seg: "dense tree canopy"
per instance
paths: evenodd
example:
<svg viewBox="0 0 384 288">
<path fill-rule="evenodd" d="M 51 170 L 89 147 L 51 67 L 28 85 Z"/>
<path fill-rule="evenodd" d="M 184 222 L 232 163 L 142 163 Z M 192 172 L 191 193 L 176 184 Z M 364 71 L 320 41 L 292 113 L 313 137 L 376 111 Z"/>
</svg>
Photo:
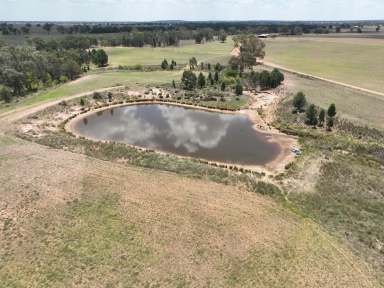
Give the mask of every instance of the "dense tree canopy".
<svg viewBox="0 0 384 288">
<path fill-rule="evenodd" d="M 107 66 L 108 62 L 108 56 L 106 52 L 102 49 L 98 49 L 98 50 L 93 49 L 91 52 L 91 59 L 94 64 L 99 67 L 103 67 Z"/>
<path fill-rule="evenodd" d="M 91 62 L 100 67 L 106 66 L 108 62 L 108 56 L 104 50 L 100 49 L 91 51 L 87 50 L 93 42 L 86 38 L 82 38 L 68 37 L 67 41 L 43 40 L 35 37 L 31 42 L 36 48 L 24 47 L 0 46 L 0 78 L 1 96 L 2 100 L 9 102 L 14 97 L 21 96 L 39 89 L 45 87 L 75 79 L 84 71 L 88 70 Z"/>
<path fill-rule="evenodd" d="M 40 87 L 48 86 L 65 80 L 74 79 L 80 75 L 82 62 L 78 54 L 73 51 L 50 52 L 44 51 L 36 51 L 30 48 L 17 48 L 5 46 L 0 48 L 0 65 L 3 69 L 0 69 L 0 85 L 11 92 L 12 96 L 20 96 L 30 92 L 35 91 Z"/>
<path fill-rule="evenodd" d="M 248 74 L 248 84 L 253 88 L 259 88 L 262 90 L 274 88 L 278 87 L 284 79 L 284 74 L 279 71 L 278 69 L 275 69 L 271 72 L 265 70 L 261 72 L 262 73 L 253 71 L 252 72 Z"/>
</svg>

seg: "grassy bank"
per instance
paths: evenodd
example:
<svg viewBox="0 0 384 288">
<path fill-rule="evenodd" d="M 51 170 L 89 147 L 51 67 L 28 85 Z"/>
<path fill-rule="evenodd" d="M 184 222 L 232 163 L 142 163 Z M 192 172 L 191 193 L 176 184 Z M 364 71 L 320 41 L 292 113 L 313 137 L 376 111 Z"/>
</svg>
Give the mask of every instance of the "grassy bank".
<svg viewBox="0 0 384 288">
<path fill-rule="evenodd" d="M 384 133 L 375 130 L 347 125 L 341 125 L 332 132 L 326 132 L 322 129 L 307 128 L 303 123 L 304 115 L 292 114 L 291 102 L 287 100 L 280 106 L 276 125 L 286 132 L 299 135 L 304 155 L 292 165 L 288 166 L 286 173 L 277 177 L 281 184 L 288 200 L 296 206 L 305 215 L 320 223 L 330 231 L 345 241 L 355 252 L 373 265 L 384 285 L 384 262 L 382 256 L 384 252 L 384 235 L 382 227 L 384 220 L 384 182 L 382 177 L 384 169 Z"/>
</svg>

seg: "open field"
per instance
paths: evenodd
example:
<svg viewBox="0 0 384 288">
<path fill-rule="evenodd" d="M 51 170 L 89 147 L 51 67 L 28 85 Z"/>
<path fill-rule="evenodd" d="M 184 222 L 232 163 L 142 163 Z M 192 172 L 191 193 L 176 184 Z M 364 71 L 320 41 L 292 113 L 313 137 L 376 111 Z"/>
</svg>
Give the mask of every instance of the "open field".
<svg viewBox="0 0 384 288">
<path fill-rule="evenodd" d="M 71 109 L 71 102 L 51 107 L 54 112 L 48 122 L 40 113 L 30 116 L 41 129 L 39 133 L 30 132 L 31 138 L 13 129 L 16 121 L 30 128 L 30 119 L 23 118 L 30 112 L 35 113 L 64 98 L 77 96 L 111 86 L 148 86 L 165 85 L 180 79 L 182 71 L 110 71 L 90 73 L 80 79 L 34 95 L 0 109 L 0 287 L 324 287 L 382 287 L 384 283 L 384 230 L 384 189 L 384 133 L 366 128 L 352 126 L 352 132 L 338 127 L 332 132 L 304 125 L 305 114 L 292 114 L 292 95 L 303 90 L 309 102 L 325 108 L 331 103 L 336 103 L 338 115 L 360 125 L 384 129 L 384 97 L 313 79 L 286 73 L 284 86 L 277 88 L 288 97 L 277 108 L 274 125 L 283 132 L 298 136 L 302 154 L 279 174 L 251 173 L 221 168 L 197 161 L 140 151 L 123 144 L 94 142 L 73 137 L 62 129 L 62 121 L 68 117 L 61 109 Z M 271 56 L 324 73 L 324 77 L 342 81 L 357 78 L 373 86 L 381 82 L 377 73 L 371 81 L 366 74 L 384 72 L 367 54 L 359 55 L 364 46 L 368 51 L 383 51 L 374 39 L 279 39 L 273 41 Z M 178 48 L 111 48 L 109 52 L 112 65 L 160 64 L 163 58 L 174 59 L 180 64 L 194 56 L 200 61 L 217 62 L 228 58 L 233 43 L 223 44 L 216 42 L 203 45 L 188 45 Z M 244 106 L 248 99 L 244 97 L 224 104 Z M 76 99 L 76 112 L 87 107 Z M 93 99 L 99 106 L 102 99 L 82 98 L 87 103 Z M 337 56 L 341 48 L 350 58 Z M 295 44 L 303 55 L 295 54 Z M 350 83 L 364 88 L 363 82 Z M 111 101 L 105 93 L 103 102 Z M 257 69 L 271 69 L 259 65 Z M 347 69 L 352 76 L 344 75 Z"/>
<path fill-rule="evenodd" d="M 183 164 L 184 174 L 204 179 L 193 180 L 170 174 L 95 159 L 18 140 L 11 136 L 3 136 L 0 162 L 5 172 L 0 179 L 4 188 L 1 194 L 5 232 L 3 237 L 6 264 L 0 274 L 4 283 L 23 284 L 24 279 L 33 279 L 35 286 L 85 286 L 125 284 L 131 286 L 157 285 L 175 287 L 198 286 L 254 287 L 258 285 L 268 287 L 381 287 L 374 280 L 376 273 L 360 259 L 366 258 L 379 272 L 383 264 L 380 259 L 382 210 L 380 172 L 380 165 L 363 160 L 364 155 L 353 155 L 362 151 L 346 138 L 331 135 L 323 138 L 302 137 L 305 156 L 287 170 L 287 176 L 277 176 L 290 202 L 282 202 L 295 213 L 290 212 L 268 197 L 245 190 L 244 185 L 224 186 L 207 181 L 209 173 L 201 173 L 194 167 Z M 310 219 L 319 221 L 349 245 L 359 257 L 353 256 L 345 246 L 313 224 Z M 353 173 L 354 183 L 343 185 L 347 173 Z M 151 166 L 161 170 L 168 163 L 152 161 Z M 94 157 L 103 159 L 103 151 L 97 148 Z M 102 276 L 102 284 L 93 276 L 95 271 Z M 335 148 L 352 153 L 345 156 Z M 121 149 L 106 149 L 117 154 Z M 363 219 L 360 213 L 361 209 L 365 211 Z M 311 216 L 307 220 L 300 215 Z"/>
<path fill-rule="evenodd" d="M 64 84 L 54 88 L 43 91 L 35 95 L 31 95 L 23 99 L 21 98 L 19 102 L 8 105 L 0 106 L 0 113 L 10 111 L 15 108 L 24 107 L 51 100 L 54 100 L 75 95 L 77 94 L 113 86 L 126 85 L 151 85 L 170 84 L 173 80 L 178 81 L 182 72 L 178 71 L 160 71 L 146 72 L 126 71 L 110 72 L 97 73 L 93 74 L 91 73 L 75 81 Z"/>
<path fill-rule="evenodd" d="M 306 78 L 290 74 L 286 74 L 288 91 L 292 94 L 302 91 L 306 94 L 308 101 L 326 109 L 328 108 L 331 103 L 335 104 L 338 110 L 339 116 L 350 120 L 359 125 L 365 126 L 365 125 L 384 130 L 384 113 L 382 113 L 384 106 L 384 97 L 337 85 L 319 80 Z"/>
<path fill-rule="evenodd" d="M 173 59 L 179 64 L 187 64 L 190 58 L 195 57 L 200 63 L 200 61 L 212 63 L 226 63 L 229 59 L 231 51 L 233 47 L 233 43 L 229 38 L 225 44 L 217 41 L 203 44 L 192 44 L 179 47 L 151 48 L 113 47 L 107 47 L 105 49 L 109 57 L 110 64 L 113 66 L 125 65 L 129 66 L 138 65 L 160 65 L 163 59 L 167 59 L 169 63 Z"/>
<path fill-rule="evenodd" d="M 284 38 L 268 39 L 266 42 L 267 46 L 266 51 L 266 61 L 277 64 L 290 69 L 338 81 L 376 91 L 384 92 L 384 81 L 382 77 L 384 73 L 384 40 L 380 39 L 331 38 L 288 37 Z"/>
<path fill-rule="evenodd" d="M 0 175 L 1 218 L 4 224 L 0 238 L 0 280 L 3 287 L 90 287 L 120 286 L 139 287 L 165 286 L 170 287 L 254 287 L 259 285 L 266 287 L 377 287 L 366 266 L 316 225 L 292 213 L 265 197 L 245 191 L 241 188 L 216 184 L 207 181 L 187 179 L 176 175 L 125 166 L 59 150 L 54 150 L 38 145 L 18 140 L 1 141 L 0 168 L 5 172 Z"/>
<path fill-rule="evenodd" d="M 291 96 L 300 91 L 304 92 L 308 101 L 309 102 L 326 109 L 333 103 L 336 105 L 338 112 L 338 116 L 347 119 L 360 126 L 367 126 L 383 130 L 384 128 L 384 116 L 382 112 L 384 108 L 384 97 L 366 92 L 350 88 L 316 79 L 285 72 L 285 77 L 284 86 L 288 95 Z M 256 66 L 257 71 L 267 70 L 271 70 L 272 68 L 268 66 Z"/>
</svg>

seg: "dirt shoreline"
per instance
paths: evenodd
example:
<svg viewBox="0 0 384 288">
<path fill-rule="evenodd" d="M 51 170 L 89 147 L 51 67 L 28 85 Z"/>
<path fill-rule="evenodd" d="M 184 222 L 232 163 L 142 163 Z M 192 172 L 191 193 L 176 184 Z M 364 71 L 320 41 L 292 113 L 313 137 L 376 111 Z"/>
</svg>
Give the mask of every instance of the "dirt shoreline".
<svg viewBox="0 0 384 288">
<path fill-rule="evenodd" d="M 292 162 L 295 158 L 291 150 L 292 147 L 297 147 L 297 137 L 284 134 L 276 130 L 267 131 L 261 128 L 266 124 L 261 118 L 252 117 L 252 110 L 247 109 L 236 111 L 223 110 L 181 103 L 154 100 L 152 101 L 123 103 L 124 104 L 115 104 L 106 106 L 81 113 L 72 118 L 68 119 L 64 126 L 64 130 L 75 137 L 78 138 L 82 137 L 96 142 L 107 143 L 113 143 L 113 141 L 94 139 L 82 135 L 75 130 L 74 127 L 77 123 L 92 114 L 109 109 L 126 106 L 143 105 L 153 104 L 170 105 L 191 109 L 195 109 L 209 112 L 213 112 L 233 115 L 238 114 L 246 115 L 253 124 L 253 129 L 258 132 L 266 135 L 271 143 L 277 143 L 280 147 L 280 151 L 274 160 L 262 165 L 242 165 L 215 161 L 211 161 L 194 157 L 182 156 L 158 150 L 149 149 L 136 145 L 125 143 L 124 144 L 130 147 L 143 151 L 151 151 L 163 155 L 173 155 L 182 159 L 191 159 L 196 160 L 217 166 L 230 168 L 231 167 L 241 168 L 260 173 L 272 174 L 276 174 L 284 171 L 286 165 Z"/>
</svg>

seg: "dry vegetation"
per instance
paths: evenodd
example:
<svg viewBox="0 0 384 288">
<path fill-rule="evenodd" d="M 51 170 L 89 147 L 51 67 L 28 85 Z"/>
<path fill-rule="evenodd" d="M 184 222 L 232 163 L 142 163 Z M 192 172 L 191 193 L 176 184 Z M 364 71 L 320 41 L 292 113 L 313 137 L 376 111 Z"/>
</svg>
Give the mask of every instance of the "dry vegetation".
<svg viewBox="0 0 384 288">
<path fill-rule="evenodd" d="M 0 278 L 3 287 L 103 287 L 107 286 L 152 287 L 164 286 L 171 287 L 254 287 L 258 285 L 266 287 L 354 287 L 374 287 L 375 283 L 367 267 L 335 240 L 326 235 L 319 227 L 274 203 L 269 199 L 233 186 L 225 186 L 205 181 L 188 179 L 171 174 L 134 168 L 106 162 L 60 150 L 53 150 L 31 143 L 18 140 L 14 143 L 2 144 L 0 157 L 1 168 L 8 167 L 0 176 L 2 205 L 1 216 L 4 224 L 0 239 L 1 255 Z"/>
<path fill-rule="evenodd" d="M 0 127 L 0 287 L 380 287 L 384 285 L 384 236 L 382 226 L 384 222 L 384 145 L 384 136 L 382 131 L 354 125 L 364 124 L 383 129 L 382 98 L 316 80 L 287 75 L 283 93 L 291 96 L 299 90 L 306 92 L 309 101 L 323 107 L 336 102 L 339 115 L 349 121 L 337 121 L 335 131 L 329 133 L 303 126 L 303 115 L 291 114 L 291 97 L 280 103 L 277 115 L 260 115 L 281 130 L 299 137 L 303 155 L 286 167 L 285 172 L 271 177 L 261 174 L 213 167 L 202 162 L 138 151 L 123 144 L 99 143 L 73 137 L 64 132 L 62 123 L 70 113 L 81 111 L 79 99 L 69 100 L 20 121 L 23 128 L 17 132 L 24 140 L 17 137 L 10 130 L 13 121 L 27 115 L 28 111 L 39 112 L 39 107 L 29 110 L 24 107 L 55 99 L 118 83 L 130 85 L 169 84 L 154 89 L 144 88 L 137 94 L 128 97 L 159 97 L 196 105 L 196 100 L 175 91 L 167 97 L 171 80 L 180 77 L 180 71 L 128 72 L 99 73 L 85 80 L 65 85 L 5 109 L 10 111 L 17 106 L 26 110 L 2 116 Z M 216 108 L 237 110 L 248 105 L 248 98 L 235 99 L 229 95 L 212 95 L 215 101 L 202 101 L 207 91 L 203 91 L 198 104 Z M 94 99 L 94 95 L 82 96 L 86 105 L 105 105 L 109 98 L 106 91 Z M 126 89 L 116 88 L 112 97 L 116 103 L 127 100 Z M 267 94 L 259 94 L 261 100 L 268 102 Z M 147 51 L 143 51 L 141 61 L 145 61 Z M 212 57 L 221 53 L 212 49 Z M 47 125 L 47 114 L 53 116 Z"/>
<path fill-rule="evenodd" d="M 382 77 L 384 69 L 382 64 L 384 60 L 384 39 L 338 38 L 334 38 L 282 37 L 271 40 L 268 40 L 266 51 L 267 55 L 266 60 L 286 67 L 298 71 L 342 82 L 376 91 L 383 92 L 384 87 Z"/>
<path fill-rule="evenodd" d="M 328 133 L 318 129 L 307 128 L 304 124 L 304 115 L 292 114 L 291 100 L 287 99 L 280 107 L 275 125 L 287 133 L 299 135 L 303 151 L 303 156 L 293 164 L 288 166 L 285 173 L 277 177 L 287 198 L 293 203 L 306 215 L 322 224 L 330 231 L 342 239 L 359 255 L 363 257 L 375 267 L 379 278 L 383 281 L 383 270 L 384 236 L 382 226 L 384 219 L 383 209 L 384 205 L 384 184 L 382 175 L 384 170 L 384 133 L 374 129 L 364 128 L 342 121 L 337 123 L 335 132 Z"/>
</svg>

